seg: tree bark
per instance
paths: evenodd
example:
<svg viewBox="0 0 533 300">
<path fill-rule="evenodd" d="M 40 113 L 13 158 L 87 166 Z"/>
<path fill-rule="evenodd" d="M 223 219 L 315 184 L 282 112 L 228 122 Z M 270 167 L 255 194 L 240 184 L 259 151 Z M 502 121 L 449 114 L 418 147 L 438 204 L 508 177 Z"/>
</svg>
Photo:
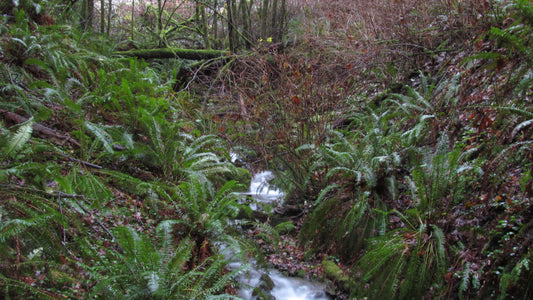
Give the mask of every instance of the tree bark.
<svg viewBox="0 0 533 300">
<path fill-rule="evenodd" d="M 105 0 L 100 0 L 100 33 L 103 34 L 104 34 L 105 30 L 105 10 L 104 6 L 105 4 Z"/>
<path fill-rule="evenodd" d="M 82 25 L 84 30 L 86 31 L 92 28 L 94 15 L 94 0 L 86 0 L 83 2 L 84 6 L 83 11 L 82 15 L 83 15 Z"/>
<path fill-rule="evenodd" d="M 227 12 L 227 16 L 228 36 L 229 46 L 231 51 L 235 51 L 237 45 L 236 44 L 235 24 L 234 21 L 235 15 L 234 5 L 236 0 L 226 0 Z"/>
<path fill-rule="evenodd" d="M 112 4 L 112 0 L 109 0 L 108 3 L 108 7 L 107 24 L 107 35 L 109 38 L 110 34 L 111 22 Z M 133 17 L 132 19 L 132 24 L 133 22 Z"/>
<path fill-rule="evenodd" d="M 216 58 L 230 55 L 231 53 L 227 51 L 223 50 L 213 50 L 193 49 L 171 48 L 160 48 L 158 49 L 144 49 L 125 51 L 119 51 L 115 52 L 115 54 L 132 57 L 135 57 L 147 59 L 159 59 L 178 58 L 194 60 L 199 60 Z"/>
</svg>

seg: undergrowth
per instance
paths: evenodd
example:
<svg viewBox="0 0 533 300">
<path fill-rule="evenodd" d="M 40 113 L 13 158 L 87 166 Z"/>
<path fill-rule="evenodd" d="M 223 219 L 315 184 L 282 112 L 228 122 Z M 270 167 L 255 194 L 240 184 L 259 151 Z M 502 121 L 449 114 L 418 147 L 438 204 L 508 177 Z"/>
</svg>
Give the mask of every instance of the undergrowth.
<svg viewBox="0 0 533 300">
<path fill-rule="evenodd" d="M 16 9 L 0 23 L 0 154 L 0 292 L 7 298 L 109 297 L 128 298 L 232 298 L 236 289 L 232 282 L 240 270 L 230 271 L 216 246 L 224 243 L 254 248 L 242 239 L 232 220 L 253 215 L 235 192 L 246 190 L 247 172 L 231 163 L 230 151 L 239 150 L 252 171 L 270 167 L 287 195 L 285 206 L 296 212 L 294 232 L 304 257 L 335 261 L 342 270 L 342 291 L 354 298 L 498 298 L 529 297 L 531 283 L 531 197 L 533 193 L 531 81 L 531 24 L 533 8 L 530 1 L 338 1 L 309 6 L 303 1 L 293 1 L 286 36 L 258 41 L 250 51 L 200 65 L 184 90 L 174 92 L 173 64 L 113 56 L 114 43 L 67 24 L 38 24 L 35 16 Z M 279 243 L 280 235 L 267 223 L 256 226 L 257 238 Z M 243 222 L 246 229 L 255 223 Z"/>
</svg>

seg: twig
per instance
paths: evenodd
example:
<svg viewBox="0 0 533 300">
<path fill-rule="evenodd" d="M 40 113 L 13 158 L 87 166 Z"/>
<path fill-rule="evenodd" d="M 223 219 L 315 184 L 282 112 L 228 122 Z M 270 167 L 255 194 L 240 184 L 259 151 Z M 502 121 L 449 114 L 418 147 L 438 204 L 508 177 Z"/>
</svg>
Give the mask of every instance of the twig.
<svg viewBox="0 0 533 300">
<path fill-rule="evenodd" d="M 58 192 L 57 193 L 58 197 L 64 198 L 68 198 L 73 199 L 76 204 L 86 213 L 90 215 L 105 232 L 114 240 L 116 240 L 114 236 L 104 224 L 100 222 L 98 218 L 90 211 L 85 208 L 77 199 L 79 198 L 84 200 L 84 201 L 88 199 L 84 195 L 72 194 L 70 194 L 64 193 L 60 191 Z"/>
<path fill-rule="evenodd" d="M 84 161 L 83 161 L 59 152 L 60 155 L 72 161 L 79 163 L 88 167 L 94 168 L 97 169 L 101 169 L 104 167 L 94 164 Z"/>
</svg>

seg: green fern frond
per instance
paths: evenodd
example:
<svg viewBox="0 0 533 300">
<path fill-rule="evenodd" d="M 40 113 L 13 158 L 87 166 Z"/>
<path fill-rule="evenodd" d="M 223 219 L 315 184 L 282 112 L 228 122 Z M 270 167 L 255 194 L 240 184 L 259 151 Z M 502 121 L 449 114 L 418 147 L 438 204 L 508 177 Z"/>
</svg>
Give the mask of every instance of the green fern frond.
<svg viewBox="0 0 533 300">
<path fill-rule="evenodd" d="M 358 293 L 358 297 L 365 296 L 374 298 L 403 299 L 419 298 L 428 295 L 430 285 L 436 289 L 431 294 L 436 296 L 443 292 L 442 278 L 446 270 L 446 258 L 444 248 L 444 236 L 441 230 L 436 225 L 431 225 L 431 235 L 428 237 L 428 228 L 425 224 L 421 224 L 413 231 L 403 228 L 392 231 L 385 235 L 372 238 L 368 250 L 357 263 L 353 271 L 361 274 Z"/>
<path fill-rule="evenodd" d="M 169 272 L 179 273 L 183 267 L 191 258 L 193 253 L 192 253 L 194 245 L 187 239 L 183 239 L 177 249 L 173 252 L 168 252 L 168 254 L 173 254 L 172 259 L 168 263 L 168 268 Z"/>
<path fill-rule="evenodd" d="M 21 149 L 29 140 L 33 131 L 33 117 L 32 117 L 20 125 L 15 134 L 12 134 L 8 141 L 5 153 L 6 156 Z"/>
<path fill-rule="evenodd" d="M 354 176 L 355 180 L 357 183 L 361 182 L 363 178 L 363 173 L 360 171 L 352 169 L 354 168 L 342 167 L 336 167 L 329 170 L 326 174 L 326 179 L 330 179 L 331 178 L 339 173 L 343 173 L 349 176 Z"/>
<path fill-rule="evenodd" d="M 122 189 L 126 190 L 131 193 L 139 195 L 145 195 L 149 193 L 152 189 L 156 188 L 154 183 L 147 182 L 143 181 L 136 177 L 131 176 L 125 173 L 107 169 L 102 169 L 97 171 L 98 173 L 103 175 L 108 176 L 108 180 L 115 184 Z"/>
<path fill-rule="evenodd" d="M 521 116 L 531 119 L 533 119 L 533 112 L 531 112 L 525 108 L 518 107 L 514 106 L 496 106 L 498 107 L 494 107 L 494 109 L 505 111 L 508 111 Z"/>
<path fill-rule="evenodd" d="M 422 115 L 416 125 L 402 134 L 402 137 L 406 137 L 407 142 L 406 145 L 407 146 L 415 145 L 419 143 L 422 137 L 423 138 L 426 134 L 427 124 L 426 120 L 436 117 L 433 115 Z"/>
<path fill-rule="evenodd" d="M 330 184 L 325 188 L 321 190 L 317 198 L 314 203 L 314 207 L 315 206 L 326 199 L 330 193 L 330 192 L 338 190 L 341 186 L 342 185 L 336 184 Z"/>
<path fill-rule="evenodd" d="M 8 277 L 4 274 L 0 273 L 0 280 L 3 284 L 0 287 L 0 293 L 5 294 L 7 300 L 10 292 L 14 292 L 20 295 L 31 295 L 39 299 L 57 299 L 57 295 L 51 295 L 43 290 L 36 287 L 30 285 L 25 282 Z"/>
<path fill-rule="evenodd" d="M 88 200 L 93 200 L 92 207 L 98 207 L 113 198 L 113 194 L 106 184 L 98 177 L 87 171 L 75 167 L 71 169 L 69 174 L 58 180 L 62 188 L 67 192 L 73 192 L 79 195 L 83 195 Z"/>
<path fill-rule="evenodd" d="M 446 258 L 445 247 L 446 242 L 444 233 L 443 232 L 441 228 L 434 224 L 431 225 L 432 229 L 432 232 L 435 238 L 437 245 L 438 254 L 439 262 L 441 262 Z"/>
<path fill-rule="evenodd" d="M 371 240 L 371 245 L 369 251 L 357 262 L 365 270 L 363 274 L 362 280 L 366 282 L 370 281 L 373 277 L 380 273 L 383 266 L 387 266 L 390 262 L 391 259 L 399 254 L 403 256 L 403 251 L 406 250 L 406 246 L 401 236 L 402 230 L 390 232 L 386 237 L 378 237 Z M 391 265 L 391 269 L 395 270 L 395 265 Z"/>
<path fill-rule="evenodd" d="M 94 134 L 96 138 L 100 141 L 108 153 L 114 153 L 113 146 L 112 147 L 113 141 L 111 137 L 105 130 L 102 126 L 92 123 L 88 121 L 85 121 L 85 126 L 90 132 Z"/>
<path fill-rule="evenodd" d="M 32 227 L 46 226 L 50 219 L 54 217 L 53 215 L 49 214 L 40 215 L 29 219 L 12 219 L 1 223 L 0 228 L 0 242 L 4 242 L 14 236 L 20 234 L 28 229 Z"/>
</svg>

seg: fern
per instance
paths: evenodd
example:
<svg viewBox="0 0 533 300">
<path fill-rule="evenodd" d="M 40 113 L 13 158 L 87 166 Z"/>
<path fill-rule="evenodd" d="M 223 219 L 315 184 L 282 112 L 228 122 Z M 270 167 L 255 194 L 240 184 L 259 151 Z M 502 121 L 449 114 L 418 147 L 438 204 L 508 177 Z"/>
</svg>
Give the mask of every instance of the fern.
<svg viewBox="0 0 533 300">
<path fill-rule="evenodd" d="M 517 296 L 528 298 L 532 295 L 531 284 L 530 280 L 533 273 L 533 268 L 531 268 L 531 258 L 533 254 L 532 251 L 529 251 L 513 264 L 511 264 L 512 268 L 510 271 L 505 272 L 501 275 L 499 283 L 500 293 L 498 299 L 504 299 L 513 298 Z M 513 288 L 515 289 L 519 288 L 518 295 L 513 295 L 512 292 Z M 524 290 L 523 287 L 527 287 Z"/>
<path fill-rule="evenodd" d="M 357 261 L 356 266 L 353 271 L 362 274 L 357 285 L 359 288 L 354 296 L 389 299 L 406 299 L 419 298 L 431 295 L 438 297 L 444 291 L 443 278 L 447 265 L 446 254 L 444 250 L 444 236 L 441 229 L 434 225 L 429 227 L 421 223 L 418 228 L 409 229 L 403 228 L 392 231 L 383 236 L 371 238 L 369 249 L 361 259 Z M 430 285 L 436 289 L 429 293 Z"/>
<path fill-rule="evenodd" d="M 164 221 L 158 225 L 157 229 L 159 242 L 159 247 L 145 235 L 136 233 L 131 227 L 120 227 L 116 229 L 117 241 L 123 250 L 123 254 L 117 254 L 122 264 L 114 266 L 114 272 L 95 287 L 93 292 L 124 299 L 204 299 L 223 290 L 241 270 L 234 270 L 221 276 L 226 264 L 221 257 L 215 256 L 208 258 L 199 265 L 189 270 L 184 267 L 192 259 L 193 243 L 186 239 L 181 241 L 178 247 L 174 247 L 174 235 L 171 234 L 174 221 Z"/>
<path fill-rule="evenodd" d="M 21 149 L 29 140 L 31 136 L 33 129 L 33 116 L 29 119 L 21 124 L 16 133 L 11 136 L 8 141 L 6 148 L 4 152 L 6 156 L 11 154 Z"/>
<path fill-rule="evenodd" d="M 459 299 L 468 299 L 470 295 L 474 295 L 478 292 L 481 285 L 479 278 L 480 274 L 478 272 L 482 270 L 473 270 L 470 262 L 466 262 L 464 266 L 462 271 L 456 274 L 461 279 L 458 291 L 459 295 Z"/>
<path fill-rule="evenodd" d="M 95 207 L 100 207 L 103 203 L 112 199 L 113 195 L 107 186 L 104 181 L 88 171 L 75 167 L 73 167 L 69 172 L 67 176 L 59 177 L 55 179 L 66 193 L 74 193 L 78 195 L 82 195 L 85 199 L 93 201 L 92 206 Z"/>
<path fill-rule="evenodd" d="M 101 174 L 107 176 L 109 181 L 124 190 L 134 194 L 141 195 L 147 195 L 152 190 L 156 188 L 154 183 L 146 182 L 136 177 L 120 172 L 106 169 L 101 169 L 103 170 L 98 170 L 98 174 Z"/>
<path fill-rule="evenodd" d="M 108 153 L 114 153 L 113 146 L 112 148 L 113 141 L 110 135 L 100 126 L 96 124 L 92 123 L 88 121 L 85 121 L 85 125 L 86 127 L 90 132 L 94 134 L 98 141 L 100 141 Z"/>
<path fill-rule="evenodd" d="M 150 162 L 163 170 L 163 174 L 169 181 L 183 179 L 187 176 L 195 175 L 200 175 L 206 178 L 211 178 L 215 175 L 226 173 L 235 173 L 236 169 L 234 165 L 226 161 L 222 161 L 218 155 L 211 150 L 219 150 L 218 146 L 221 142 L 217 136 L 208 135 L 197 138 L 190 135 L 181 133 L 175 124 L 172 124 L 165 120 L 154 117 L 146 114 L 141 121 L 145 127 L 149 134 L 150 142 L 150 146 L 147 150 L 148 158 Z"/>
<path fill-rule="evenodd" d="M 524 130 L 529 127 L 533 122 L 533 113 L 529 109 L 525 107 L 507 106 L 500 106 L 495 109 L 499 110 L 512 113 L 512 120 L 519 121 L 520 123 L 517 124 L 514 122 L 511 123 L 514 127 L 510 135 L 514 139 L 518 133 Z M 520 116 L 521 117 L 527 120 L 521 121 L 520 120 Z"/>
<path fill-rule="evenodd" d="M 204 176 L 191 176 L 189 180 L 179 185 L 179 190 L 180 198 L 177 206 L 184 208 L 189 219 L 189 223 L 196 230 L 209 235 L 216 240 L 224 238 L 230 228 L 228 222 L 236 217 L 241 209 L 241 205 L 237 201 L 240 196 L 232 192 L 240 186 L 234 181 L 230 181 L 226 183 L 217 191 L 209 180 L 205 180 Z"/>
<path fill-rule="evenodd" d="M 54 216 L 50 214 L 44 214 L 46 215 L 41 215 L 27 219 L 13 219 L 0 223 L 0 242 L 5 243 L 6 241 L 14 236 L 18 235 L 29 229 L 33 227 L 45 226 Z"/>
<path fill-rule="evenodd" d="M 411 191 L 417 202 L 418 208 L 427 209 L 429 214 L 436 208 L 439 201 L 449 196 L 452 201 L 459 201 L 466 196 L 464 193 L 469 185 L 473 184 L 473 179 L 478 177 L 482 174 L 482 170 L 473 162 L 465 161 L 468 157 L 468 152 L 462 153 L 458 148 L 451 150 L 447 136 L 442 135 L 433 151 L 427 147 L 421 148 L 419 151 L 421 157 L 421 161 L 415 165 L 407 182 L 411 182 Z"/>
</svg>

